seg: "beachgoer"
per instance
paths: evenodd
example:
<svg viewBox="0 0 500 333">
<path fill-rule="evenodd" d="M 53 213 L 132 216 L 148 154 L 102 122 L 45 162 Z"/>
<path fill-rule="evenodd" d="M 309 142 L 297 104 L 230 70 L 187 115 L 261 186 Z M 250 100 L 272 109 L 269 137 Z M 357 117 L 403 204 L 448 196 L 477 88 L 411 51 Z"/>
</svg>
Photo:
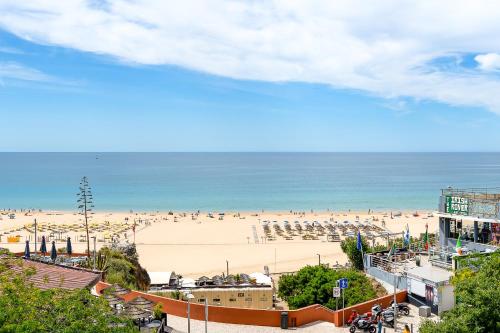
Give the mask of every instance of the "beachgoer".
<svg viewBox="0 0 500 333">
<path fill-rule="evenodd" d="M 409 326 L 407 325 L 409 324 L 405 324 L 404 328 L 403 333 L 411 333 L 410 330 Z"/>
<path fill-rule="evenodd" d="M 382 321 L 380 317 L 378 318 L 377 327 L 377 331 L 378 333 L 382 333 Z"/>
</svg>

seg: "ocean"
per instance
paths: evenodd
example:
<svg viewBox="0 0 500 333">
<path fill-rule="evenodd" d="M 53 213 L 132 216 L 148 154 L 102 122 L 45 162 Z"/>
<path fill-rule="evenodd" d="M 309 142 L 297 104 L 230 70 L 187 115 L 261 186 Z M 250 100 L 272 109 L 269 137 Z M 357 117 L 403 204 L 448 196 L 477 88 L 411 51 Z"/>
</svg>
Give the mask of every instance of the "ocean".
<svg viewBox="0 0 500 333">
<path fill-rule="evenodd" d="M 436 209 L 441 188 L 451 186 L 459 188 L 470 187 L 500 187 L 500 153 L 0 153 L 0 208 L 27 208 L 65 210 L 76 210 L 76 195 L 81 177 L 87 176 L 93 190 L 95 210 L 100 211 L 168 211 L 244 211 L 271 210 L 275 211 L 294 210 L 376 210 L 397 209 L 401 210 Z"/>
</svg>

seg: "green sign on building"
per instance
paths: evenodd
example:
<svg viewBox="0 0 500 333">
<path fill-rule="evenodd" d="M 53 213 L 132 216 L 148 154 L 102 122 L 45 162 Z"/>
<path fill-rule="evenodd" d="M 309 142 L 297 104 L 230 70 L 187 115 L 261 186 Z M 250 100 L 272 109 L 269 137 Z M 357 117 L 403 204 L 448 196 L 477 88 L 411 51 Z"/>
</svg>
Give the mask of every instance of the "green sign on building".
<svg viewBox="0 0 500 333">
<path fill-rule="evenodd" d="M 468 215 L 469 213 L 469 199 L 467 198 L 455 196 L 446 196 L 446 213 L 462 215 Z"/>
</svg>

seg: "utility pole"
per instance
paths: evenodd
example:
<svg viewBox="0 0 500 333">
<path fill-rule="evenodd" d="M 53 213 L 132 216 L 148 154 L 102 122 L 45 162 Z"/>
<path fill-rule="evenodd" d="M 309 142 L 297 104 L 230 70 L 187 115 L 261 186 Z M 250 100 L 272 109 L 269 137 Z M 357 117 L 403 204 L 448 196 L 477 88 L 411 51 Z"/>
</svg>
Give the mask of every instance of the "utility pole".
<svg viewBox="0 0 500 333">
<path fill-rule="evenodd" d="M 274 252 L 276 253 L 274 253 L 275 255 L 274 254 L 275 260 L 275 273 L 277 273 L 277 256 L 276 252 L 277 254 L 276 250 L 277 252 L 276 247 Z"/>
<path fill-rule="evenodd" d="M 93 269 L 95 272 L 96 268 L 96 236 L 91 237 L 93 238 L 94 251 L 93 252 Z"/>
<path fill-rule="evenodd" d="M 205 333 L 209 332 L 208 331 L 207 325 L 208 321 L 208 301 L 206 297 L 205 298 L 204 304 L 205 306 Z"/>
<path fill-rule="evenodd" d="M 228 277 L 229 275 L 229 263 L 227 259 L 226 261 L 226 273 Z"/>
<path fill-rule="evenodd" d="M 318 266 L 321 266 L 321 258 L 320 254 L 317 254 L 318 258 Z"/>
<path fill-rule="evenodd" d="M 80 183 L 79 189 L 79 193 L 77 193 L 78 201 L 77 199 L 78 207 L 79 211 L 80 209 L 80 214 L 84 216 L 86 230 L 87 252 L 87 256 L 90 261 L 90 241 L 89 236 L 88 221 L 92 213 L 93 203 L 93 199 L 90 186 L 89 186 L 87 177 L 84 176 Z"/>
<path fill-rule="evenodd" d="M 34 222 L 34 233 L 35 241 L 34 239 L 35 245 L 35 258 L 37 254 L 37 221 L 35 217 Z"/>
<path fill-rule="evenodd" d="M 133 242 L 135 246 L 135 242 L 136 228 L 136 220 L 134 217 L 134 223 L 132 228 L 133 232 Z"/>
<path fill-rule="evenodd" d="M 394 276 L 394 298 L 393 302 L 394 320 L 394 327 L 396 330 L 397 325 L 396 325 L 398 309 L 397 304 L 396 291 L 397 293 L 397 274 L 395 271 Z"/>
</svg>

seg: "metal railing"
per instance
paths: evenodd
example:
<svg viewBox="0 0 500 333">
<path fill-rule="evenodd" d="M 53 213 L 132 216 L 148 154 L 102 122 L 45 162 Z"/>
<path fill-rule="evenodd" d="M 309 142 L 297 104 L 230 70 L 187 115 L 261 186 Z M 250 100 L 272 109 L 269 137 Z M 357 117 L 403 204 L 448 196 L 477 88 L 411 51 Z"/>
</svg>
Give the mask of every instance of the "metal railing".
<svg viewBox="0 0 500 333">
<path fill-rule="evenodd" d="M 431 265 L 439 267 L 444 269 L 451 270 L 453 262 L 452 261 L 452 256 L 457 253 L 449 247 L 444 248 L 436 245 L 431 247 L 430 247 L 428 251 L 422 252 L 422 254 L 428 254 L 428 259 Z"/>
<path fill-rule="evenodd" d="M 451 188 L 442 189 L 441 191 L 443 196 L 449 195 L 462 197 L 474 199 L 482 199 L 494 201 L 500 201 L 500 187 L 482 188 L 475 188 L 457 189 L 449 187 Z"/>
</svg>

